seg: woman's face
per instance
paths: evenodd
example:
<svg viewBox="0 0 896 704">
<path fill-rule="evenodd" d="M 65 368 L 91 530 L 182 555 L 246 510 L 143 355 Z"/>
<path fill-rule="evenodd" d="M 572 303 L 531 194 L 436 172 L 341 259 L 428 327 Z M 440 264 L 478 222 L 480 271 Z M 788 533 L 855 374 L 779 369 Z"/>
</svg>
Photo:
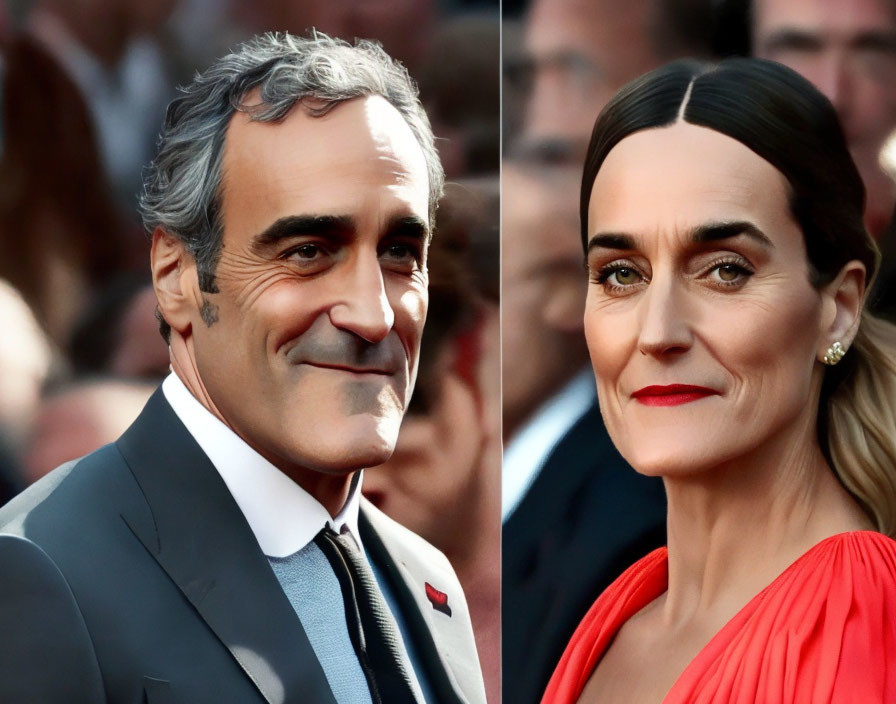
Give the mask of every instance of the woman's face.
<svg viewBox="0 0 896 704">
<path fill-rule="evenodd" d="M 821 332 L 832 323 L 836 307 L 809 284 L 809 267 L 802 234 L 789 210 L 787 180 L 777 169 L 736 140 L 709 129 L 681 122 L 669 127 L 642 131 L 625 138 L 611 151 L 596 177 L 589 205 L 587 261 L 590 279 L 585 316 L 586 334 L 605 422 L 620 452 L 637 469 L 645 474 L 682 475 L 734 460 L 761 447 L 813 443 L 821 369 L 816 360 L 829 343 Z"/>
</svg>

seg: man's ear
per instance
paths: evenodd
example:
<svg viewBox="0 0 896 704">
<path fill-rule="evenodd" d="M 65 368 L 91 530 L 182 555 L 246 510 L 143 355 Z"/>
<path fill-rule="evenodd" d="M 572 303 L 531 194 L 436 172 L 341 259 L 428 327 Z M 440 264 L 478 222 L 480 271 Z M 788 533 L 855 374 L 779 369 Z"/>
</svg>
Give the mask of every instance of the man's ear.
<svg viewBox="0 0 896 704">
<path fill-rule="evenodd" d="M 866 272 L 864 264 L 855 259 L 845 264 L 834 280 L 822 288 L 823 306 L 821 334 L 816 357 L 821 360 L 830 346 L 835 342 L 840 342 L 845 349 L 849 348 L 858 330 L 866 292 Z"/>
<path fill-rule="evenodd" d="M 182 241 L 158 226 L 153 232 L 151 250 L 151 265 L 153 284 L 158 301 L 159 311 L 161 315 L 171 328 L 183 337 L 188 335 L 192 322 L 193 314 L 197 307 L 195 289 L 198 285 L 194 259 L 186 250 Z"/>
</svg>

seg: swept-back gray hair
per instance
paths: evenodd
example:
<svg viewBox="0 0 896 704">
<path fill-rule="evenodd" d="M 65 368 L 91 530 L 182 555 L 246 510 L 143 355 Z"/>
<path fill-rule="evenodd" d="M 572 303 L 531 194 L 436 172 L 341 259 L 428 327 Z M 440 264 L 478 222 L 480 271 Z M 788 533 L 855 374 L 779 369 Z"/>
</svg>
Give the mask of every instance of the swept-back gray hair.
<svg viewBox="0 0 896 704">
<path fill-rule="evenodd" d="M 390 58 L 376 42 L 358 39 L 354 45 L 314 31 L 308 38 L 282 33 L 268 33 L 249 40 L 196 77 L 168 107 L 155 160 L 149 165 L 140 204 L 144 225 L 150 233 L 158 226 L 182 240 L 196 261 L 201 290 L 215 293 L 215 268 L 220 253 L 222 229 L 220 220 L 221 168 L 225 135 L 230 119 L 236 111 L 247 112 L 254 121 L 274 121 L 284 118 L 296 103 L 307 97 L 301 106 L 314 116 L 321 116 L 341 102 L 362 96 L 381 95 L 402 114 L 424 152 L 429 178 L 429 205 L 430 227 L 434 225 L 435 210 L 443 189 L 444 173 L 435 146 L 430 124 L 419 100 L 417 88 L 404 67 Z M 259 88 L 261 103 L 248 106 L 242 101 L 253 88 Z"/>
</svg>

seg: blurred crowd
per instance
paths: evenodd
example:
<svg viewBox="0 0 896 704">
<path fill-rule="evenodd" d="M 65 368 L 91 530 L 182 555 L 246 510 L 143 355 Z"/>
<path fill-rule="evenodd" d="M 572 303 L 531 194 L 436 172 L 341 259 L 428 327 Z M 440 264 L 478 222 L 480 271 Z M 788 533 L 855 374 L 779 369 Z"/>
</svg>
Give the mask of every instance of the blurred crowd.
<svg viewBox="0 0 896 704">
<path fill-rule="evenodd" d="M 430 256 L 431 299 L 418 382 L 398 448 L 388 468 L 366 470 L 365 489 L 374 503 L 442 549 L 451 559 L 467 593 L 491 702 L 499 701 L 499 582 L 500 422 L 498 293 L 500 125 L 500 21 L 497 1 L 431 0 L 152 0 L 6 0 L 0 3 L 0 322 L 0 504 L 54 468 L 118 438 L 169 370 L 168 349 L 159 333 L 149 272 L 149 240 L 136 211 L 144 167 L 150 162 L 167 105 L 181 85 L 240 42 L 266 30 L 304 34 L 311 28 L 345 39 L 374 38 L 410 70 L 432 122 L 448 180 Z"/>
<path fill-rule="evenodd" d="M 630 564 L 665 541 L 665 510 L 662 483 L 638 476 L 618 454 L 607 436 L 600 416 L 582 326 L 587 281 L 578 220 L 579 190 L 585 150 L 598 112 L 623 85 L 647 71 L 677 58 L 690 57 L 711 61 L 734 55 L 753 55 L 784 63 L 811 80 L 831 101 L 839 114 L 850 149 L 867 188 L 866 225 L 882 251 L 882 268 L 870 296 L 871 308 L 885 317 L 896 318 L 896 140 L 896 0 L 508 0 L 503 3 L 502 265 L 503 495 L 503 701 L 525 704 L 538 702 L 565 643 L 595 597 Z"/>
<path fill-rule="evenodd" d="M 608 99 L 631 78 L 674 58 L 754 54 L 786 63 L 815 83 L 834 102 L 868 192 L 867 225 L 881 247 L 883 265 L 871 297 L 877 312 L 896 317 L 896 144 L 888 143 L 896 123 L 896 0 L 505 0 L 500 18 L 496 1 L 353 0 L 5 0 L 0 6 L 0 334 L 0 503 L 51 469 L 118 437 L 168 371 L 168 351 L 158 331 L 148 271 L 148 240 L 135 209 L 144 166 L 150 161 L 166 105 L 181 84 L 240 41 L 260 31 L 319 29 L 335 36 L 376 38 L 411 70 L 432 120 L 448 179 L 430 259 L 431 299 L 417 388 L 390 466 L 366 471 L 365 491 L 374 503 L 437 545 L 451 558 L 468 595 L 491 703 L 500 700 L 499 550 L 503 515 L 504 701 L 535 702 L 584 607 L 627 565 L 664 540 L 662 486 L 635 476 L 616 453 L 602 428 L 581 328 L 585 286 L 577 218 L 580 165 L 595 116 Z M 499 212 L 504 245 L 499 256 Z"/>
</svg>

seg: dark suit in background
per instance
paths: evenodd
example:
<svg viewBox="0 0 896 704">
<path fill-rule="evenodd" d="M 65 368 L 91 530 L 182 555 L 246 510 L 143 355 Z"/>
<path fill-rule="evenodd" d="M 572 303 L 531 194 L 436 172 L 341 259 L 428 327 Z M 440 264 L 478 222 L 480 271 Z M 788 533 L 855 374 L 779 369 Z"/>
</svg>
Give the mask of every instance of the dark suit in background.
<svg viewBox="0 0 896 704">
<path fill-rule="evenodd" d="M 622 571 L 651 550 L 665 543 L 665 497 L 661 480 L 640 476 L 623 460 L 608 437 L 596 400 L 553 449 L 531 487 L 504 525 L 502 543 L 503 702 L 517 704 L 538 703 L 550 677 L 572 633 L 596 597 Z"/>
<path fill-rule="evenodd" d="M 115 443 L 55 471 L 0 510 L 0 629 L 4 642 L 0 655 L 0 701 L 72 704 L 108 702 L 208 704 L 228 702 L 335 703 L 327 681 L 295 612 L 222 479 L 158 390 L 134 425 Z M 485 702 L 469 617 L 461 589 L 445 557 L 365 502 L 359 523 L 366 551 L 388 579 L 408 625 L 428 679 L 441 702 Z M 427 582 L 449 595 L 450 616 L 433 608 L 424 591 Z"/>
</svg>

